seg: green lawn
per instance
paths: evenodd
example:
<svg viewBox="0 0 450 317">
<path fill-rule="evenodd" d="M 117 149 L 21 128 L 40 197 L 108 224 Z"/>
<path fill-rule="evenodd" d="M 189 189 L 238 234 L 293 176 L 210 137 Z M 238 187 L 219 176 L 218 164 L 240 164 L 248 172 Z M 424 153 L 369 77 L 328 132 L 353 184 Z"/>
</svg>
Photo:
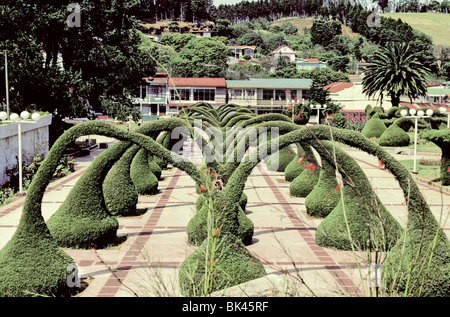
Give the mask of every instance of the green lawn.
<svg viewBox="0 0 450 317">
<path fill-rule="evenodd" d="M 440 166 L 421 165 L 420 163 L 420 159 L 417 159 L 416 167 L 418 174 L 418 176 L 426 179 L 432 181 L 439 181 L 440 177 Z M 408 171 L 412 172 L 413 168 L 414 160 L 399 160 L 400 163 L 408 169 Z"/>
<path fill-rule="evenodd" d="M 409 12 L 405 13 L 390 13 L 382 14 L 382 16 L 389 17 L 396 19 L 400 18 L 403 21 L 409 24 L 415 29 L 424 33 L 428 35 L 432 38 L 434 44 L 439 44 L 443 45 L 450 46 L 450 15 L 442 13 L 416 13 Z"/>
</svg>

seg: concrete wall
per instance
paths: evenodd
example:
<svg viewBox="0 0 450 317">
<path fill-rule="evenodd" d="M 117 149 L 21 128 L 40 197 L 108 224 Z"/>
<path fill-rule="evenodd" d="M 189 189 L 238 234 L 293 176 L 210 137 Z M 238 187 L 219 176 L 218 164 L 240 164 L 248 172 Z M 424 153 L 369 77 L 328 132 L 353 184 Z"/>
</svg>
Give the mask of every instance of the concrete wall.
<svg viewBox="0 0 450 317">
<path fill-rule="evenodd" d="M 37 123 L 21 123 L 22 137 L 22 160 L 30 164 L 32 159 L 35 155 L 47 154 L 48 150 L 49 138 L 49 126 L 52 120 L 52 115 L 48 115 L 41 117 Z M 17 124 L 10 123 L 0 125 L 0 186 L 4 184 L 9 180 L 6 175 L 6 168 L 11 168 L 18 164 L 17 158 L 18 156 L 18 128 Z"/>
</svg>

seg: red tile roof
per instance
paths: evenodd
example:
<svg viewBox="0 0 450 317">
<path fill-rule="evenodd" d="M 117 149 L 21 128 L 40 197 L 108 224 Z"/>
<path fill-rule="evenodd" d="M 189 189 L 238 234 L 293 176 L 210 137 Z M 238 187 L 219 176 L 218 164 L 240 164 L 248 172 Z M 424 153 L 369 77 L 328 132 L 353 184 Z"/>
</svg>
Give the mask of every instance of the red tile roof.
<svg viewBox="0 0 450 317">
<path fill-rule="evenodd" d="M 172 87 L 213 87 L 226 88 L 226 82 L 225 78 L 170 78 L 169 81 L 169 86 Z"/>
<path fill-rule="evenodd" d="M 333 83 L 332 83 L 323 87 L 326 91 L 327 88 L 330 92 L 331 93 L 335 93 L 343 90 L 354 86 L 354 84 L 353 83 L 343 82 L 335 82 Z"/>
<path fill-rule="evenodd" d="M 312 63 L 318 63 L 319 61 L 319 59 L 317 58 L 313 58 L 309 59 L 305 59 L 307 62 Z"/>
</svg>

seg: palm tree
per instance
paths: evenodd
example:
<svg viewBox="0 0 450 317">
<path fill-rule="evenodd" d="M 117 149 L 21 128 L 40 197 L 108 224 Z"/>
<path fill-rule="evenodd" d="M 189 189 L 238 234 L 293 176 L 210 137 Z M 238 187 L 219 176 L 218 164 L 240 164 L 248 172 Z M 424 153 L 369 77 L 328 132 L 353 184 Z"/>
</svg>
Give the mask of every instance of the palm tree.
<svg viewBox="0 0 450 317">
<path fill-rule="evenodd" d="M 362 81 L 363 87 L 363 91 L 369 98 L 378 94 L 378 98 L 381 102 L 385 91 L 391 98 L 392 106 L 398 106 L 402 95 L 410 97 L 411 102 L 414 97 L 426 95 L 425 79 L 430 70 L 421 62 L 420 53 L 414 52 L 408 43 L 395 43 L 391 42 L 377 50 L 372 56 L 365 72 L 365 76 Z"/>
</svg>

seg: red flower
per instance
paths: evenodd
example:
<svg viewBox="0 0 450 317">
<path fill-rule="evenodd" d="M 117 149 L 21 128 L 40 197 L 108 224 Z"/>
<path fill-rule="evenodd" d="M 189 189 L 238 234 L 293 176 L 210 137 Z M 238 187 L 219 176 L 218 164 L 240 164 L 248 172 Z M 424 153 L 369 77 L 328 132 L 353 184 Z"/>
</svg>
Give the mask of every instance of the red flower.
<svg viewBox="0 0 450 317">
<path fill-rule="evenodd" d="M 206 170 L 202 172 L 209 174 L 211 172 L 207 170 Z"/>
<path fill-rule="evenodd" d="M 252 262 L 252 260 L 249 260 L 250 265 Z"/>
<path fill-rule="evenodd" d="M 201 192 L 206 189 L 206 186 L 205 186 L 201 188 L 198 190 Z"/>
<path fill-rule="evenodd" d="M 450 168 L 449 166 L 447 172 L 450 173 Z"/>
<path fill-rule="evenodd" d="M 292 105 L 291 105 L 287 107 L 287 111 L 288 110 L 292 108 Z"/>
<path fill-rule="evenodd" d="M 218 227 L 215 232 L 215 236 L 217 236 L 220 230 L 220 227 Z"/>
<path fill-rule="evenodd" d="M 301 161 L 302 162 L 304 158 L 303 155 L 297 162 L 297 163 L 295 164 L 300 165 Z"/>
<path fill-rule="evenodd" d="M 209 261 L 209 265 L 213 265 L 212 264 L 214 260 L 215 259 L 212 259 Z"/>
<path fill-rule="evenodd" d="M 301 115 L 301 114 L 300 112 L 297 116 L 298 119 Z"/>
<path fill-rule="evenodd" d="M 339 189 L 341 185 L 339 184 L 338 184 L 335 189 L 335 191 L 336 193 Z"/>
</svg>

